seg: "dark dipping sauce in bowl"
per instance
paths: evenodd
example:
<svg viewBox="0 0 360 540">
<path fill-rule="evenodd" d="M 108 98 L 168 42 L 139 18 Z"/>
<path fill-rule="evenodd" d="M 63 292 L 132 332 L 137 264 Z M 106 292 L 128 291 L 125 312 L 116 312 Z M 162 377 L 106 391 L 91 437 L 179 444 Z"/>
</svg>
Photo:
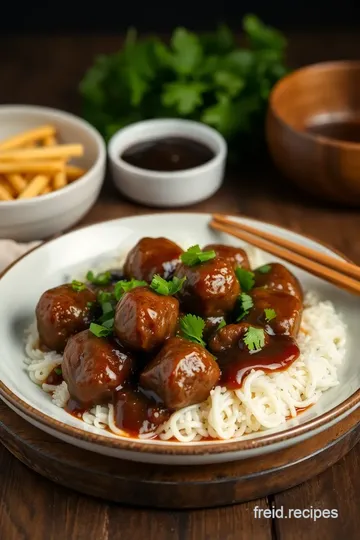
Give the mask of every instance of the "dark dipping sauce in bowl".
<svg viewBox="0 0 360 540">
<path fill-rule="evenodd" d="M 205 164 L 214 158 L 215 154 L 213 150 L 204 144 L 193 139 L 182 137 L 166 137 L 140 142 L 132 145 L 120 154 L 120 158 L 127 163 L 142 169 L 165 172 L 180 171 L 194 168 Z"/>
<path fill-rule="evenodd" d="M 353 117 L 331 118 L 331 115 L 327 120 L 315 121 L 309 124 L 306 129 L 307 132 L 314 135 L 319 135 L 330 139 L 348 142 L 360 143 L 360 117 Z"/>
</svg>

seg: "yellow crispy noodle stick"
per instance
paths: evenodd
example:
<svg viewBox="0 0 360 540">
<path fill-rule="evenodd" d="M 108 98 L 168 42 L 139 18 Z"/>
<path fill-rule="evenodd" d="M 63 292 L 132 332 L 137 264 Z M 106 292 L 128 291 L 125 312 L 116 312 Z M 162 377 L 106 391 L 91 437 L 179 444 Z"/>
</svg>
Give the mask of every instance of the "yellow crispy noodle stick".
<svg viewBox="0 0 360 540">
<path fill-rule="evenodd" d="M 49 136 L 45 138 L 44 137 L 43 144 L 45 147 L 49 146 L 53 146 L 57 144 L 56 137 L 54 136 Z"/>
<path fill-rule="evenodd" d="M 48 185 L 50 181 L 49 176 L 41 175 L 36 175 L 27 186 L 23 192 L 19 195 L 18 199 L 30 198 L 34 197 L 40 194 Z"/>
<path fill-rule="evenodd" d="M 66 176 L 64 171 L 59 171 L 61 172 L 56 173 L 54 177 L 53 184 L 54 189 L 57 190 L 63 187 L 67 184 Z"/>
<path fill-rule="evenodd" d="M 22 175 L 18 174 L 10 174 L 6 177 L 9 184 L 10 184 L 17 195 L 21 193 L 25 188 L 27 184 L 26 180 Z"/>
<path fill-rule="evenodd" d="M 83 146 L 80 144 L 71 144 L 65 145 L 59 145 L 44 147 L 40 147 L 32 149 L 20 149 L 7 151 L 5 152 L 0 150 L 0 162 L 7 161 L 46 159 L 58 159 L 82 156 L 84 152 Z"/>
<path fill-rule="evenodd" d="M 65 169 L 65 173 L 69 182 L 73 181 L 79 178 L 85 174 L 86 170 L 80 167 L 73 165 L 66 165 Z"/>
<path fill-rule="evenodd" d="M 13 189 L 11 185 L 9 185 L 5 178 L 1 177 L 0 178 L 0 200 L 13 200 L 16 194 Z"/>
<path fill-rule="evenodd" d="M 64 165 L 64 162 L 60 160 L 56 161 L 52 161 L 48 160 L 40 161 L 32 160 L 34 161 L 18 161 L 4 162 L 0 161 L 0 174 L 25 173 L 49 173 L 47 174 L 55 173 L 63 169 Z"/>
<path fill-rule="evenodd" d="M 45 187 L 40 193 L 40 195 L 44 195 L 51 192 L 52 191 L 50 186 L 49 185 Z"/>
<path fill-rule="evenodd" d="M 31 143 L 47 137 L 55 135 L 55 127 L 50 125 L 43 125 L 45 126 L 38 127 L 19 134 L 4 140 L 0 142 L 0 150 L 8 150 L 20 147 L 29 143 Z"/>
</svg>

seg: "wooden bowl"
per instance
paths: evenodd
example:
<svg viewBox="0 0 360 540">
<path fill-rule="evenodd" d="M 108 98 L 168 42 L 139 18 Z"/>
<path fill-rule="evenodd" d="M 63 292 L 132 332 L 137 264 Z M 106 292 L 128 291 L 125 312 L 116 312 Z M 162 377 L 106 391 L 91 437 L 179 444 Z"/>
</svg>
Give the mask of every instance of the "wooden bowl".
<svg viewBox="0 0 360 540">
<path fill-rule="evenodd" d="M 360 204 L 360 62 L 341 61 L 316 64 L 298 70 L 283 78 L 274 88 L 270 97 L 266 129 L 266 135 L 269 149 L 275 163 L 282 173 L 301 188 L 324 199 L 339 203 L 343 203 L 355 206 Z"/>
</svg>

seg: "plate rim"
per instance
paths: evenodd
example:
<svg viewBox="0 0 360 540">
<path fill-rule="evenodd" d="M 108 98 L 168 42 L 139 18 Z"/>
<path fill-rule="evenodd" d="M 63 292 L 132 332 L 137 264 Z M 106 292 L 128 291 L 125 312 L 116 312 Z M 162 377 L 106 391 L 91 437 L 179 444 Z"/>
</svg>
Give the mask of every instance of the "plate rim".
<svg viewBox="0 0 360 540">
<path fill-rule="evenodd" d="M 44 426 L 76 439 L 117 450 L 160 455 L 199 456 L 206 454 L 214 454 L 235 453 L 268 447 L 275 443 L 290 442 L 305 434 L 309 434 L 313 431 L 321 428 L 325 429 L 327 423 L 335 420 L 360 405 L 360 388 L 344 401 L 326 412 L 300 425 L 291 427 L 276 433 L 265 434 L 255 438 L 244 439 L 230 439 L 226 441 L 217 440 L 213 442 L 204 444 L 200 442 L 187 444 L 177 443 L 171 445 L 159 442 L 151 445 L 151 439 L 145 443 L 138 439 L 128 438 L 117 438 L 89 432 L 50 417 L 27 403 L 8 388 L 2 380 L 0 380 L 0 395 L 10 402 L 15 408 L 20 409 L 23 413 Z M 79 227 L 63 235 L 48 239 L 32 249 L 13 262 L 0 273 L 0 280 L 17 264 L 36 250 L 61 238 L 70 236 L 78 231 L 114 222 L 120 222 L 127 219 L 135 219 L 141 217 L 152 217 L 182 215 L 190 214 L 194 216 L 207 216 L 211 219 L 211 212 L 157 212 L 117 218 Z M 353 262 L 341 252 L 326 243 L 306 234 L 298 232 L 271 222 L 240 215 L 223 214 L 228 217 L 237 219 L 244 218 L 256 223 L 274 226 L 286 232 L 294 233 L 325 247 L 348 262 Z"/>
</svg>

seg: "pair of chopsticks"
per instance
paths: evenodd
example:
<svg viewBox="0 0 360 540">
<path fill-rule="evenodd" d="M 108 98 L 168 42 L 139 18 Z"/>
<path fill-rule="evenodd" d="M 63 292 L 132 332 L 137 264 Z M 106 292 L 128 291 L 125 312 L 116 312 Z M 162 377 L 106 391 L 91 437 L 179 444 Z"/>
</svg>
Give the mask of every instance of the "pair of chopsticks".
<svg viewBox="0 0 360 540">
<path fill-rule="evenodd" d="M 224 216 L 215 214 L 210 224 L 212 228 L 228 234 L 247 242 L 306 271 L 352 293 L 360 294 L 360 267 L 355 265 L 318 252 L 312 249 L 272 234 L 232 220 Z"/>
</svg>

